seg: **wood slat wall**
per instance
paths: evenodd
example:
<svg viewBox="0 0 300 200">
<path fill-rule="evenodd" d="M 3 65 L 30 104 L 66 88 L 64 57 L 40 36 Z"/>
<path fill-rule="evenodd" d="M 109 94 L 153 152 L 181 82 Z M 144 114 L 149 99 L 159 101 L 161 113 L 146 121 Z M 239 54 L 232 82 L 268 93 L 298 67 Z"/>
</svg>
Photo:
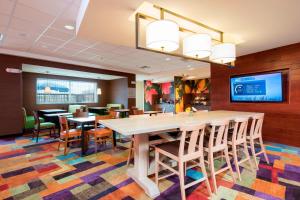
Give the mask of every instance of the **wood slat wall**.
<svg viewBox="0 0 300 200">
<path fill-rule="evenodd" d="M 265 119 L 263 129 L 263 136 L 265 140 L 296 146 L 300 146 L 300 66 L 300 43 L 290 45 L 265 51 L 243 56 L 237 58 L 236 67 L 231 69 L 215 64 L 211 65 L 211 101 L 213 110 L 223 109 L 230 110 L 250 111 L 265 112 Z M 230 103 L 230 76 L 235 75 L 276 70 L 282 70 L 285 69 L 288 71 L 288 97 L 286 102 L 280 103 Z"/>
</svg>

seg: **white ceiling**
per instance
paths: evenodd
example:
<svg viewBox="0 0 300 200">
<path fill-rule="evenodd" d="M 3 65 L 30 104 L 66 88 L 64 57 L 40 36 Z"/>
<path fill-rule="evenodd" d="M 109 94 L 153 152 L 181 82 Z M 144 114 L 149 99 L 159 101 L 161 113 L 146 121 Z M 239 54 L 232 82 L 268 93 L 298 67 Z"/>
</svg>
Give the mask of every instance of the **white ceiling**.
<svg viewBox="0 0 300 200">
<path fill-rule="evenodd" d="M 22 67 L 22 71 L 25 72 L 35 73 L 44 74 L 49 74 L 53 75 L 64 76 L 75 77 L 92 79 L 105 80 L 113 80 L 117 79 L 124 78 L 126 77 L 112 75 L 95 73 L 87 72 L 72 70 L 63 69 L 50 67 L 40 66 L 35 65 L 23 64 Z"/>
<path fill-rule="evenodd" d="M 48 60 L 59 58 L 66 62 L 79 62 L 88 66 L 141 74 L 153 77 L 170 76 L 186 72 L 195 75 L 202 76 L 207 73 L 209 65 L 195 61 L 189 61 L 173 57 L 169 61 L 165 60 L 167 56 L 135 49 L 134 44 L 134 21 L 130 21 L 129 18 L 143 1 L 139 0 L 91 0 L 77 36 L 75 30 L 71 31 L 64 28 L 66 24 L 74 25 L 77 17 L 81 0 L 0 0 L 0 33 L 4 34 L 3 41 L 0 41 L 0 52 L 7 52 L 12 53 L 23 52 L 23 55 L 32 57 L 47 56 Z M 286 45 L 300 41 L 300 14 L 299 10 L 300 0 L 253 0 L 249 1 L 231 0 L 220 0 L 216 1 L 202 0 L 150 0 L 150 2 L 157 4 L 179 13 L 217 28 L 225 32 L 225 40 L 237 42 L 237 54 L 242 55 Z M 140 66 L 151 66 L 149 70 L 142 70 Z M 189 68 L 195 68 L 194 72 L 185 69 Z"/>
</svg>

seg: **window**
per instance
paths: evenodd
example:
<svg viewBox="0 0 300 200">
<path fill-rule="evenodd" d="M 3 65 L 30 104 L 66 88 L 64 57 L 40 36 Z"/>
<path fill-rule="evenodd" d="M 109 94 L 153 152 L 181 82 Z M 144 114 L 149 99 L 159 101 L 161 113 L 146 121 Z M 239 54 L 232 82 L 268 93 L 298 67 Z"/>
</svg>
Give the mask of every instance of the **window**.
<svg viewBox="0 0 300 200">
<path fill-rule="evenodd" d="M 37 78 L 36 97 L 37 104 L 59 104 L 82 103 L 98 103 L 97 87 L 97 83 L 95 82 L 74 81 L 70 80 L 61 80 L 51 79 Z"/>
</svg>

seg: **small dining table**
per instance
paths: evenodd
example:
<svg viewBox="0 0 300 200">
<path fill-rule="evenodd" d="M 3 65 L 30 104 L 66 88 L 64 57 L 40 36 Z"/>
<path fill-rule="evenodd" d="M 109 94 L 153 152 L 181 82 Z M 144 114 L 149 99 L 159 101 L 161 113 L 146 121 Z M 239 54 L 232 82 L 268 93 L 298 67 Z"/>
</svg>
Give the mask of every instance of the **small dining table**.
<svg viewBox="0 0 300 200">
<path fill-rule="evenodd" d="M 95 116 L 89 116 L 87 117 L 83 117 L 71 118 L 67 118 L 68 121 L 81 125 L 81 156 L 85 156 L 88 149 L 88 143 L 86 135 L 85 127 L 90 124 L 95 123 Z M 116 133 L 117 132 L 113 131 L 113 145 L 116 146 Z"/>
<path fill-rule="evenodd" d="M 162 113 L 162 111 L 144 111 L 144 114 L 149 114 L 150 116 L 155 115 L 159 114 L 157 113 Z"/>
<path fill-rule="evenodd" d="M 180 127 L 189 123 L 198 124 L 202 124 L 204 123 L 208 125 L 216 121 L 223 120 L 227 120 L 231 121 L 238 117 L 247 117 L 249 118 L 259 113 L 250 112 L 228 111 L 210 111 L 208 112 L 200 112 L 187 114 L 165 115 L 158 115 L 154 117 L 150 117 L 145 120 L 145 118 L 128 118 L 109 120 L 100 120 L 101 124 L 125 136 L 129 137 L 134 135 L 134 167 L 127 170 L 127 174 L 138 184 L 143 188 L 146 194 L 153 199 L 160 195 L 159 187 L 148 177 L 149 155 L 149 135 L 152 133 L 165 133 L 169 131 L 179 130 Z"/>
</svg>

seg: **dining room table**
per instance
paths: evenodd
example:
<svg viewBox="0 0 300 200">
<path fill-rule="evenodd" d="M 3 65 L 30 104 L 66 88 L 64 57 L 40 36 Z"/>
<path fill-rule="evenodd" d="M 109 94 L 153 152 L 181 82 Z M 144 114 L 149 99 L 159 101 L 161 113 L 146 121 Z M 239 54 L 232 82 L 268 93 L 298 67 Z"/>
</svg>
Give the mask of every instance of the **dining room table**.
<svg viewBox="0 0 300 200">
<path fill-rule="evenodd" d="M 202 124 L 204 123 L 208 125 L 216 121 L 223 120 L 227 120 L 231 121 L 239 117 L 246 117 L 250 118 L 255 115 L 260 114 L 255 112 L 248 112 L 232 111 L 218 110 L 220 111 L 215 111 L 191 113 L 186 114 L 164 115 L 159 115 L 147 118 L 147 120 L 144 118 L 126 118 L 110 120 L 100 120 L 101 124 L 127 137 L 134 136 L 134 166 L 127 169 L 127 173 L 145 192 L 149 197 L 154 199 L 160 195 L 159 187 L 148 177 L 149 173 L 149 135 L 154 133 L 158 133 L 162 134 L 166 133 L 170 131 L 177 131 L 184 125 L 192 123 L 193 124 Z"/>
<path fill-rule="evenodd" d="M 67 120 L 81 126 L 81 156 L 86 156 L 86 155 L 88 148 L 88 141 L 86 136 L 87 136 L 86 130 L 86 126 L 95 123 L 95 116 L 93 115 L 91 115 L 87 117 L 75 117 L 67 118 Z M 116 133 L 117 132 L 113 131 L 113 145 L 116 146 Z"/>
</svg>

